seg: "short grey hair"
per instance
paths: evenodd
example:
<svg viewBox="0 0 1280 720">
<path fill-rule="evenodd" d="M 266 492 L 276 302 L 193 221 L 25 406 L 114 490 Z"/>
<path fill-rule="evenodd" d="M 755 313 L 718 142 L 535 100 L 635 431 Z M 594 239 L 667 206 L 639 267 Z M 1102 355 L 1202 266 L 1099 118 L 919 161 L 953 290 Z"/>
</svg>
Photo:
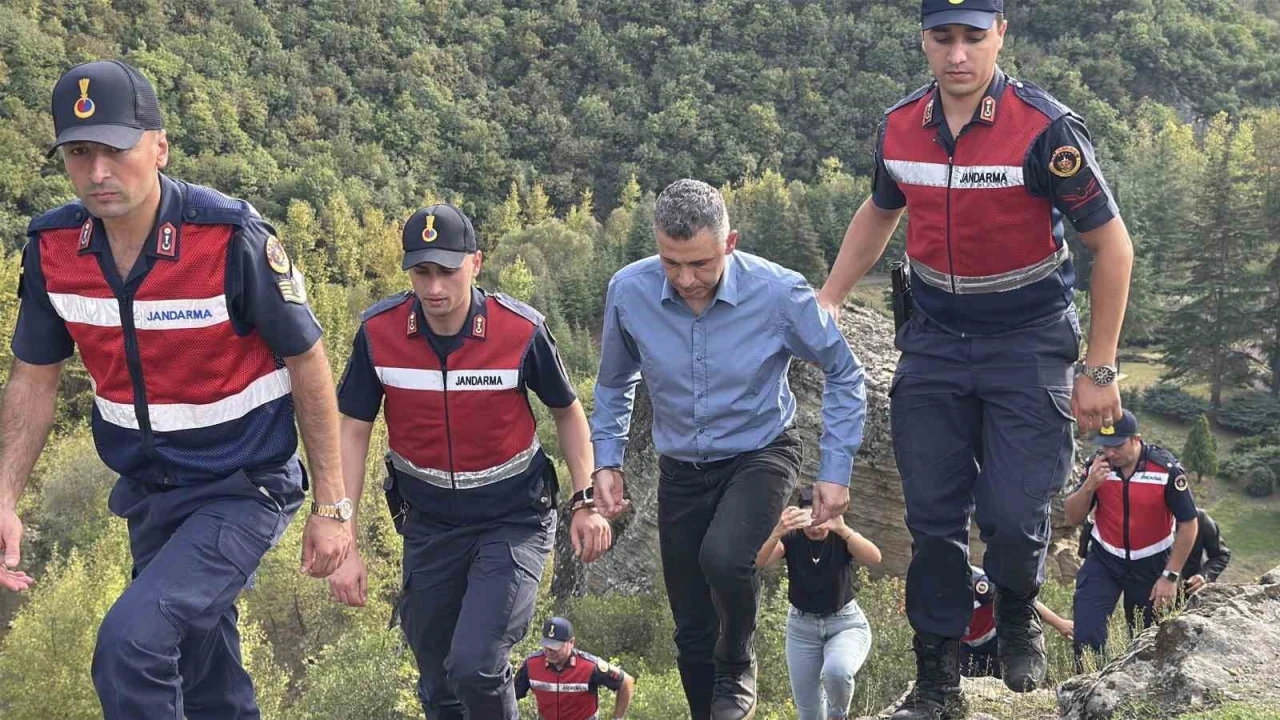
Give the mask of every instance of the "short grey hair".
<svg viewBox="0 0 1280 720">
<path fill-rule="evenodd" d="M 654 213 L 654 228 L 674 240 L 689 240 L 705 229 L 710 229 L 715 237 L 722 242 L 728 239 L 729 223 L 727 210 L 723 198 L 718 190 L 705 182 L 691 179 L 680 179 L 665 188 L 656 201 Z"/>
</svg>

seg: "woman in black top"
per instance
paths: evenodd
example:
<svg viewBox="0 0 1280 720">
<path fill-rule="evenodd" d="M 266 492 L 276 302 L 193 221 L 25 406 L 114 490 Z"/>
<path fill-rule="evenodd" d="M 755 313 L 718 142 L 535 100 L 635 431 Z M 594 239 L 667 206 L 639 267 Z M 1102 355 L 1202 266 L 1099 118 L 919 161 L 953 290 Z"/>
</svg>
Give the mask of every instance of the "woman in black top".
<svg viewBox="0 0 1280 720">
<path fill-rule="evenodd" d="M 854 690 L 854 676 L 870 652 L 871 630 L 855 598 L 853 561 L 868 565 L 880 563 L 880 550 L 863 536 L 847 527 L 840 515 L 817 527 L 811 526 L 812 488 L 803 488 L 798 506 L 786 507 L 776 528 L 759 552 L 756 565 L 766 567 L 786 556 L 791 607 L 787 616 L 786 653 L 791 684 L 799 720 L 842 720 L 847 717 Z"/>
</svg>

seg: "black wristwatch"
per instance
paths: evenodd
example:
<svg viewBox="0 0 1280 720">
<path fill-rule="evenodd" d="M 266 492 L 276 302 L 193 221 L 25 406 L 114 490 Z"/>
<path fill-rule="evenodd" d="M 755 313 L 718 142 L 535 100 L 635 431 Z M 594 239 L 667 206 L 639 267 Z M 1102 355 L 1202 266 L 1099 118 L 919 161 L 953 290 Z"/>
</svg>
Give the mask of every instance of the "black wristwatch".
<svg viewBox="0 0 1280 720">
<path fill-rule="evenodd" d="M 583 507 L 593 507 L 595 503 L 594 498 L 594 486 L 589 486 L 574 493 L 570 500 L 570 511 L 571 513 Z"/>
<path fill-rule="evenodd" d="M 1084 375 L 1088 377 L 1098 386 L 1108 386 L 1115 382 L 1118 378 L 1118 368 L 1109 365 L 1089 366 L 1085 362 L 1081 361 L 1075 364 L 1075 371 L 1076 375 Z"/>
<path fill-rule="evenodd" d="M 1181 577 L 1180 573 L 1175 571 L 1166 569 L 1162 573 L 1162 577 L 1172 583 L 1177 583 L 1180 581 Z"/>
</svg>

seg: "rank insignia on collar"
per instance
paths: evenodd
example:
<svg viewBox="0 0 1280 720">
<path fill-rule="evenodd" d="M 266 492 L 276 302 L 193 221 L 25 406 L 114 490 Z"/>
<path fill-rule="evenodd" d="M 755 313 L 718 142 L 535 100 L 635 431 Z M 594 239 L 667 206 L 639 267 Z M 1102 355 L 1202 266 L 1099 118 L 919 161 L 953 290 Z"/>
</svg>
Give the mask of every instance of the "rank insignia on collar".
<svg viewBox="0 0 1280 720">
<path fill-rule="evenodd" d="M 417 313 L 411 309 L 407 321 L 407 336 L 415 336 L 418 332 Z"/>
<path fill-rule="evenodd" d="M 93 235 L 93 220 L 90 218 L 82 225 L 79 238 L 78 249 L 82 251 L 88 248 Z"/>
<path fill-rule="evenodd" d="M 980 113 L 980 118 L 985 121 L 989 122 L 995 120 L 996 108 L 996 102 L 994 97 L 986 96 L 982 103 Z"/>
<path fill-rule="evenodd" d="M 176 256 L 177 249 L 176 244 L 176 228 L 170 223 L 166 223 L 159 228 L 157 235 L 157 254 L 161 256 L 172 258 Z"/>
<path fill-rule="evenodd" d="M 291 264 L 286 252 L 281 242 L 275 235 L 270 235 L 267 240 L 265 246 L 267 262 L 270 268 L 275 272 L 282 275 L 290 272 Z"/>
<path fill-rule="evenodd" d="M 935 103 L 934 94 L 930 93 L 928 96 L 928 100 L 926 104 L 923 116 L 922 125 L 926 127 L 932 123 L 934 105 Z"/>
<path fill-rule="evenodd" d="M 485 317 L 482 315 L 478 315 L 474 317 L 473 326 L 473 330 L 472 335 L 479 338 L 484 338 L 486 330 L 485 323 Z"/>
</svg>

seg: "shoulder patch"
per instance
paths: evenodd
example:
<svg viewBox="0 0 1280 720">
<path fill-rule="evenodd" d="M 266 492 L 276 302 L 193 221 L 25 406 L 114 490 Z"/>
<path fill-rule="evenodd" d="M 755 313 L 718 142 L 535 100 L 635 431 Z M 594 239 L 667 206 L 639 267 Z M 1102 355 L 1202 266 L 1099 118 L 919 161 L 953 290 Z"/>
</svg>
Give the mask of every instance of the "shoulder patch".
<svg viewBox="0 0 1280 720">
<path fill-rule="evenodd" d="M 376 316 L 401 306 L 404 302 L 412 297 L 412 291 L 407 290 L 398 294 L 382 299 L 364 311 L 361 316 L 361 321 L 364 322 Z"/>
<path fill-rule="evenodd" d="M 536 325 L 540 325 L 544 322 L 545 318 L 539 311 L 524 303 L 503 293 L 485 293 L 487 297 L 491 297 L 504 307 L 512 311 Z"/>
<path fill-rule="evenodd" d="M 1016 96 L 1054 121 L 1066 115 L 1074 113 L 1067 106 L 1059 101 L 1042 88 L 1030 82 L 1008 78 L 1008 83 Z"/>
<path fill-rule="evenodd" d="M 88 213 L 81 202 L 77 200 L 46 212 L 33 218 L 28 225 L 27 233 L 32 234 L 46 230 L 67 228 L 80 226 L 88 217 Z"/>
<path fill-rule="evenodd" d="M 885 110 L 884 114 L 888 115 L 921 98 L 933 89 L 934 83 L 930 82 L 900 100 L 892 106 Z"/>
</svg>

